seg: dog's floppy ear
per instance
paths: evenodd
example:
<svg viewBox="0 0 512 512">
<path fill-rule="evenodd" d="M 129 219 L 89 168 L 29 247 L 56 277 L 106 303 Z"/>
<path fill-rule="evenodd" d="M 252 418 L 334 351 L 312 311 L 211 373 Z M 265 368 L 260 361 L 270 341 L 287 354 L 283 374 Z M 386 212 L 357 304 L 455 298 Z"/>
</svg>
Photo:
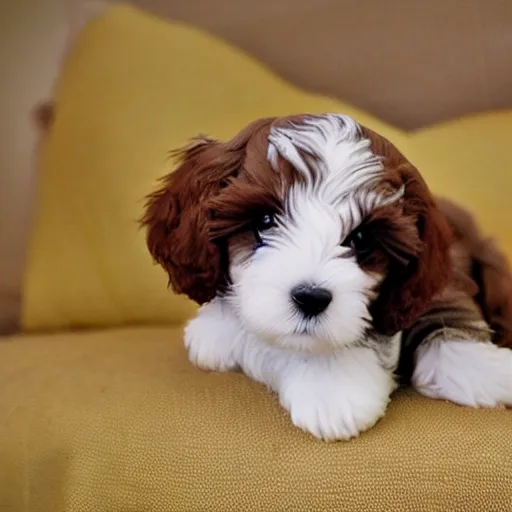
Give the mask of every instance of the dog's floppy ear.
<svg viewBox="0 0 512 512">
<path fill-rule="evenodd" d="M 443 214 L 437 205 L 425 182 L 418 171 L 389 141 L 365 128 L 365 134 L 371 139 L 373 152 L 384 157 L 384 165 L 404 185 L 403 214 L 414 219 L 420 244 L 420 250 L 409 262 L 406 267 L 392 264 L 380 288 L 378 297 L 372 306 L 373 325 L 381 333 L 391 335 L 410 326 L 414 320 L 428 309 L 431 299 L 447 285 L 452 275 L 452 267 L 449 249 L 452 241 L 452 232 Z"/>
<path fill-rule="evenodd" d="M 269 120 L 260 120 L 249 125 L 228 142 L 220 142 L 202 137 L 196 139 L 187 147 L 177 153 L 181 161 L 177 169 L 161 179 L 161 187 L 148 196 L 144 214 L 141 222 L 147 231 L 146 239 L 148 248 L 155 261 L 165 269 L 169 278 L 169 284 L 176 293 L 184 294 L 199 304 L 208 303 L 227 282 L 227 259 L 222 241 L 213 236 L 211 228 L 215 213 L 211 207 L 219 193 L 238 175 L 245 158 L 246 146 L 255 131 L 263 125 L 268 124 Z"/>
<path fill-rule="evenodd" d="M 240 151 L 227 151 L 220 142 L 205 138 L 198 138 L 189 146 L 180 152 L 181 163 L 176 170 L 162 178 L 160 188 L 148 196 L 142 223 L 147 229 L 146 239 L 148 248 L 155 261 L 163 267 L 169 278 L 169 284 L 176 293 L 185 294 L 197 303 L 202 304 L 211 300 L 224 280 L 221 246 L 210 238 L 209 225 L 211 215 L 207 207 L 208 200 L 218 194 L 229 178 L 236 174 L 242 156 Z"/>
<path fill-rule="evenodd" d="M 396 269 L 391 268 L 387 277 L 382 285 L 375 309 L 376 315 L 374 322 L 381 333 L 392 334 L 409 327 L 415 319 L 427 309 L 432 298 L 448 283 L 451 276 L 451 261 L 449 251 L 451 240 L 451 230 L 419 173 L 409 163 L 404 163 L 398 170 L 405 182 L 404 214 L 415 218 L 419 237 L 421 242 L 421 250 L 417 256 L 410 261 L 408 267 Z"/>
</svg>

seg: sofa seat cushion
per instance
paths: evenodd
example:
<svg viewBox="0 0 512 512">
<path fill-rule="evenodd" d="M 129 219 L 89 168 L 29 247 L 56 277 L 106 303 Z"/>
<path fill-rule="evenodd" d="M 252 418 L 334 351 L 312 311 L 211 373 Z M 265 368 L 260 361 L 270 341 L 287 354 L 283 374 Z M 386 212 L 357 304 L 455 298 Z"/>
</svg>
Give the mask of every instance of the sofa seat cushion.
<svg viewBox="0 0 512 512">
<path fill-rule="evenodd" d="M 194 511 L 311 511 L 336 510 L 364 512 L 401 511 L 427 512 L 510 511 L 512 502 L 512 410 L 474 410 L 423 398 L 408 390 L 396 394 L 386 416 L 372 429 L 352 441 L 326 444 L 293 427 L 287 414 L 264 387 L 237 373 L 218 374 L 199 371 L 188 362 L 179 328 L 141 328 L 12 337 L 0 345 L 0 511 L 28 510 L 45 512 Z"/>
</svg>

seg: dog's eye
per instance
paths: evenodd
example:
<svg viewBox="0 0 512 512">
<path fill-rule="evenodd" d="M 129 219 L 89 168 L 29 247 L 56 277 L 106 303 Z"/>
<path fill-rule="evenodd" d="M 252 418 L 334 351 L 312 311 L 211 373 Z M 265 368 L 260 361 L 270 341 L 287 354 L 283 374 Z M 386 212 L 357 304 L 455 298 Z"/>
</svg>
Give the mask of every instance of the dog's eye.
<svg viewBox="0 0 512 512">
<path fill-rule="evenodd" d="M 368 231 L 361 229 L 357 229 L 350 234 L 345 240 L 343 245 L 347 247 L 351 247 L 355 252 L 359 259 L 370 254 L 374 248 L 373 239 Z"/>
<path fill-rule="evenodd" d="M 270 213 L 266 213 L 256 219 L 255 224 L 254 226 L 257 231 L 260 232 L 267 230 L 271 228 L 275 225 L 274 215 Z"/>
</svg>

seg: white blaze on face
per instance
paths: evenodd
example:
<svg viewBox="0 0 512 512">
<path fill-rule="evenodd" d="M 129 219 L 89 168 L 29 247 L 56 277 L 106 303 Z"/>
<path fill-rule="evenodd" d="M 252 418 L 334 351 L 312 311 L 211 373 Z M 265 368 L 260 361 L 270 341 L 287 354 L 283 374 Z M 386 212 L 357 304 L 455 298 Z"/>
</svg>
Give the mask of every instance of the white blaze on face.
<svg viewBox="0 0 512 512">
<path fill-rule="evenodd" d="M 279 158 L 285 158 L 299 172 L 302 178 L 286 192 L 284 213 L 276 219 L 278 225 L 262 234 L 265 245 L 257 250 L 252 257 L 232 266 L 233 298 L 241 320 L 248 329 L 271 342 L 284 347 L 315 352 L 351 344 L 361 339 L 370 321 L 368 309 L 373 290 L 380 278 L 363 271 L 348 249 L 340 244 L 375 207 L 395 200 L 401 196 L 402 190 L 390 196 L 376 193 L 376 186 L 383 177 L 384 169 L 380 158 L 371 151 L 369 140 L 362 137 L 359 127 L 350 117 L 338 115 L 311 116 L 301 124 L 282 128 L 273 128 L 269 135 L 268 158 L 275 172 L 279 172 Z M 318 316 L 307 319 L 291 300 L 291 291 L 301 284 L 323 287 L 332 293 L 332 301 L 326 310 Z"/>
</svg>

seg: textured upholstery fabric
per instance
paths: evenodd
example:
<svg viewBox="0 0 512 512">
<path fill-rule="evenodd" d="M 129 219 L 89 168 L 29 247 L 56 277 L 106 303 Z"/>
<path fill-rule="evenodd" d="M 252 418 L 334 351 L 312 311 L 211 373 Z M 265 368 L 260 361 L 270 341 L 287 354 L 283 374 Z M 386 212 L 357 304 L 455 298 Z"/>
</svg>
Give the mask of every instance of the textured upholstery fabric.
<svg viewBox="0 0 512 512">
<path fill-rule="evenodd" d="M 262 387 L 240 374 L 210 374 L 191 367 L 186 358 L 178 328 L 136 328 L 101 332 L 12 338 L 0 346 L 0 510 L 11 512 L 172 512 L 217 511 L 221 512 L 324 511 L 363 512 L 510 512 L 512 505 L 512 410 L 474 410 L 419 397 L 411 392 L 399 392 L 385 417 L 372 429 L 349 443 L 325 444 L 294 428 L 274 397 Z"/>
</svg>

